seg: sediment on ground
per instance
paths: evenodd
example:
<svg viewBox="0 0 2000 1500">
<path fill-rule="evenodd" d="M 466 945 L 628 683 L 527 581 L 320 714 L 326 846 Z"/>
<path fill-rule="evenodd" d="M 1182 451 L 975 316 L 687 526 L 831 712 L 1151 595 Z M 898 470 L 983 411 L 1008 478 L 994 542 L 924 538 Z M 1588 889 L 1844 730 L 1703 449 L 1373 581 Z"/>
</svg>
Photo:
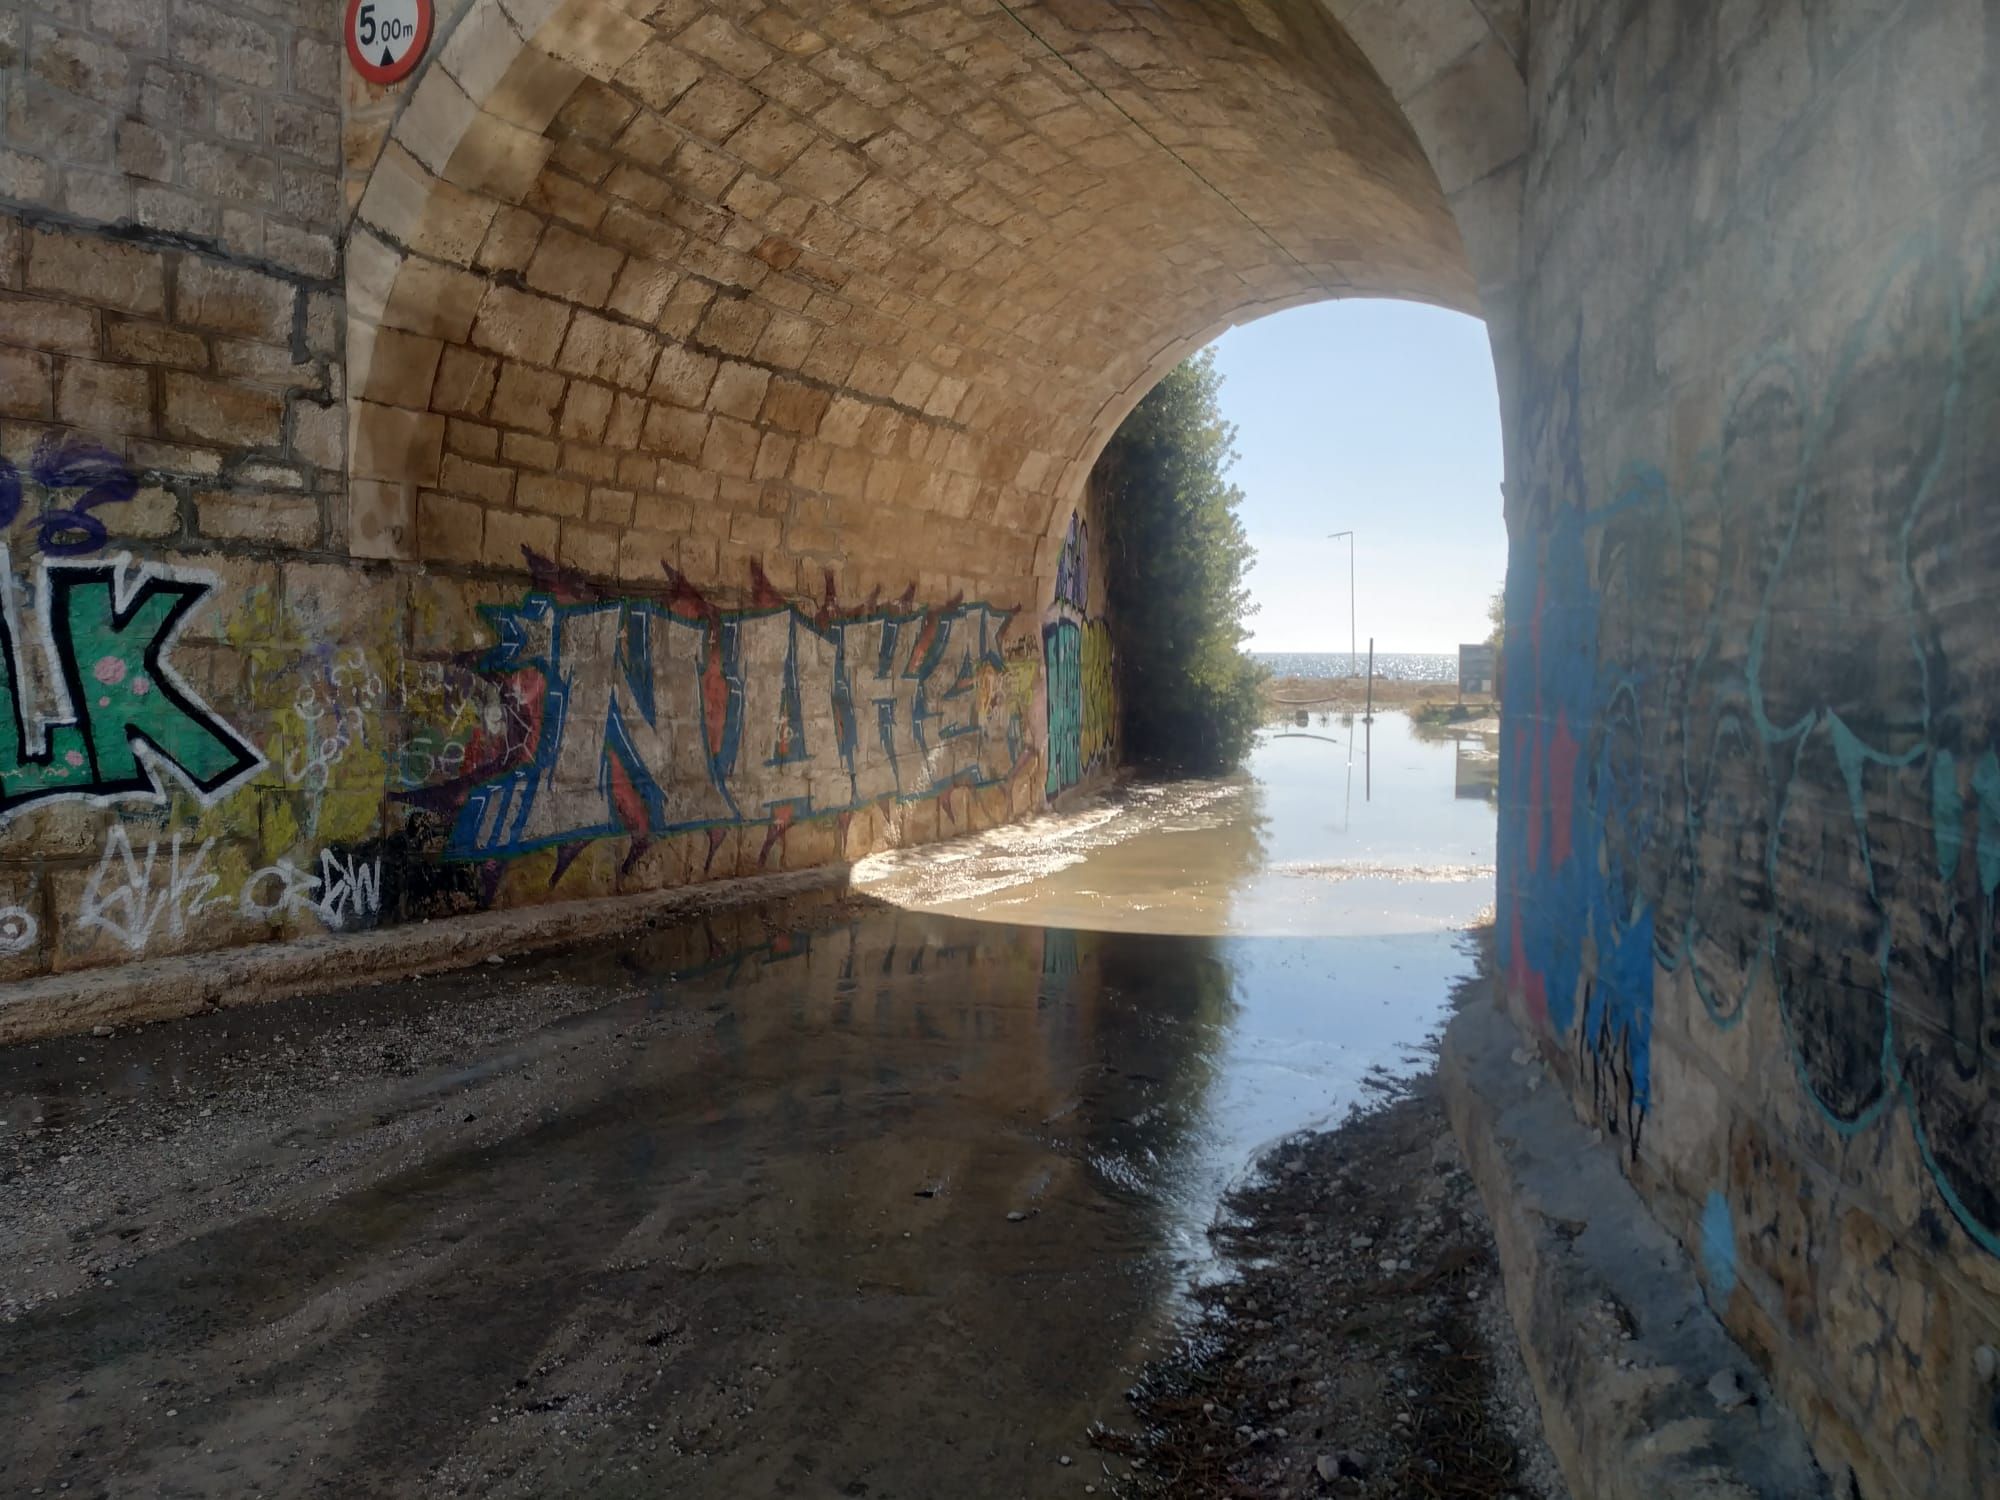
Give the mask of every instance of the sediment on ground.
<svg viewBox="0 0 2000 1500">
<path fill-rule="evenodd" d="M 1147 1370 L 1130 1394 L 1137 1432 L 1101 1432 L 1095 1439 L 1114 1494 L 1187 1500 L 1273 1500 L 1320 1495 L 1430 1500 L 1564 1500 L 1567 1492 L 1541 1435 L 1538 1411 L 1502 1300 L 1492 1232 L 1449 1127 L 1433 1070 L 1411 1081 L 1374 1080 L 1377 1102 L 1332 1130 L 1286 1142 L 1267 1155 L 1248 1184 L 1231 1197 L 1211 1234 L 1226 1275 L 1195 1287 L 1185 1334 L 1172 1355 Z"/>
</svg>

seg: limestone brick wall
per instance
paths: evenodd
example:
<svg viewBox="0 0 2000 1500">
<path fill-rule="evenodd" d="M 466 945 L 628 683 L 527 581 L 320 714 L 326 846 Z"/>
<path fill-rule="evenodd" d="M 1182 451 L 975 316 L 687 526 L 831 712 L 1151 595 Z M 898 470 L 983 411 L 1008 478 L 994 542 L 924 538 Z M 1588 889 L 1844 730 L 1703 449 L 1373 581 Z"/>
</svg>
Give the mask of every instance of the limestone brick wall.
<svg viewBox="0 0 2000 1500">
<path fill-rule="evenodd" d="M 4 132 L 0 132 L 0 201 L 83 224 L 124 226 L 195 243 L 308 280 L 331 283 L 339 269 L 340 61 L 337 6 L 308 0 L 49 0 L 0 7 L 0 62 L 6 81 Z"/>
<path fill-rule="evenodd" d="M 166 909 L 202 906 L 217 870 L 256 844 L 265 806 L 254 779 L 263 727 L 247 709 L 244 686 L 273 665 L 223 647 L 229 625 L 213 601 L 258 609 L 274 551 L 344 558 L 345 398 L 340 260 L 338 67 L 332 16 L 324 6 L 100 4 L 0 7 L 4 140 L 0 163 L 0 678 L 0 981 L 188 945 L 190 923 Z M 185 819 L 180 866 L 170 826 L 190 806 L 189 782 L 242 787 L 229 832 L 197 835 Z M 292 925 L 219 912 L 199 941 L 239 941 Z"/>
<path fill-rule="evenodd" d="M 2000 1399 L 1990 1361 L 2000 1342 L 2000 1009 L 1994 1001 L 1994 895 L 2000 876 L 2000 692 L 1990 620 L 2000 559 L 2000 157 L 2000 29 L 1992 6 L 1961 0 L 1884 4 L 1538 0 L 1530 9 L 1522 353 L 1513 425 L 1499 933 L 1509 1001 L 1570 1079 L 1580 1109 L 1624 1146 L 1632 1175 L 1699 1262 L 1711 1300 L 1806 1422 L 1837 1495 L 2000 1496 Z"/>
</svg>

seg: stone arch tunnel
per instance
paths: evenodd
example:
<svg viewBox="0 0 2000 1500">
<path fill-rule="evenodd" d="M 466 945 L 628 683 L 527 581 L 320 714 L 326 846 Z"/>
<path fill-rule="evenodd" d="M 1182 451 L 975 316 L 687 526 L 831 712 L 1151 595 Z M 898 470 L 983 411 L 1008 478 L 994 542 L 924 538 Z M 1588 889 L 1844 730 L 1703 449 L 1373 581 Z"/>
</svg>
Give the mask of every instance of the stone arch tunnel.
<svg viewBox="0 0 2000 1500">
<path fill-rule="evenodd" d="M 440 965 L 482 953 L 496 912 L 554 935 L 703 879 L 824 869 L 864 852 L 1021 818 L 1116 764 L 1116 665 L 1101 646 L 1092 462 L 1150 384 L 1226 326 L 1321 297 L 1423 298 L 1488 320 L 1506 423 L 1510 538 L 1498 940 L 1504 1001 L 1698 1263 L 1711 1301 L 1803 1416 L 1823 1464 L 1864 1495 L 2000 1494 L 2000 1433 L 1973 1355 L 2000 1342 L 2000 1015 L 1988 979 L 2000 861 L 2000 700 L 1987 621 L 2000 567 L 2000 14 L 1978 0 L 1162 0 L 742 0 L 439 0 L 418 65 L 388 85 L 355 70 L 335 0 L 0 6 L 8 110 L 0 153 L 0 619 L 0 1037 L 15 1039 L 317 982 L 329 965 Z"/>
</svg>

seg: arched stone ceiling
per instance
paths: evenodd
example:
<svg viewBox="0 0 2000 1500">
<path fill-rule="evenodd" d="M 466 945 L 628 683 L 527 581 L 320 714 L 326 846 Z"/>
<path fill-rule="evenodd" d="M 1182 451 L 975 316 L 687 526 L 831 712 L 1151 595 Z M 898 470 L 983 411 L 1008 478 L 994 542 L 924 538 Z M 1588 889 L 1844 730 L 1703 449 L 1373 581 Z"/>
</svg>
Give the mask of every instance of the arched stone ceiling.
<svg viewBox="0 0 2000 1500">
<path fill-rule="evenodd" d="M 693 0 L 472 0 L 409 93 L 361 197 L 350 249 L 351 547 L 358 554 L 522 567 L 524 549 L 595 577 L 659 580 L 662 564 L 698 579 L 740 579 L 755 562 L 783 589 L 1028 595 L 1049 565 L 1056 517 L 1129 404 L 1193 344 L 1233 322 L 1327 296 L 1389 293 L 1473 311 L 1499 279 L 1470 263 L 1432 160 L 1447 162 L 1464 193 L 1505 175 L 1509 144 L 1466 145 L 1497 118 L 1488 105 L 1435 112 L 1423 142 L 1369 59 L 1326 11 L 1308 3 L 1116 4 L 1103 0 L 704 4 Z M 1404 47 L 1449 68 L 1469 30 L 1449 28 Z M 1468 57 L 1502 39 L 1472 0 L 1437 1 L 1480 20 Z"/>
</svg>

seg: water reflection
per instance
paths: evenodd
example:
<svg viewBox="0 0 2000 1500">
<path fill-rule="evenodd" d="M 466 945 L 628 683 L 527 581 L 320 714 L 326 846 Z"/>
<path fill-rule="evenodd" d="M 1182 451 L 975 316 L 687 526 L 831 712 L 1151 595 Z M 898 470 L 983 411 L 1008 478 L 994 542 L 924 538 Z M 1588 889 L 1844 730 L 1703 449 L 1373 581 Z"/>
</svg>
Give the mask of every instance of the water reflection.
<svg viewBox="0 0 2000 1500">
<path fill-rule="evenodd" d="M 1090 929 L 1102 934 L 1203 935 L 1217 940 L 1201 954 L 1229 995 L 1202 1041 L 1206 1087 L 1199 1118 L 1184 1135 L 1181 1163 L 1153 1186 L 1174 1204 L 1166 1225 L 1179 1254 L 1199 1255 L 1203 1230 L 1231 1176 L 1268 1140 L 1342 1113 L 1362 1096 L 1363 1082 L 1374 1070 L 1402 1071 L 1440 1018 L 1450 986 L 1470 967 L 1459 936 L 1491 911 L 1495 822 L 1490 804 L 1459 799 L 1456 747 L 1448 737 L 1421 735 L 1401 712 L 1384 712 L 1372 726 L 1356 715 L 1314 714 L 1304 731 L 1288 720 L 1261 735 L 1244 775 L 1230 782 L 1138 785 L 1118 804 L 962 842 L 945 862 L 893 856 L 869 862 L 858 877 L 877 898 L 940 913 L 976 914 L 984 920 Z M 1174 981 L 1175 949 L 1129 944 L 1136 994 Z M 1108 944 L 1114 963 L 1129 945 Z"/>
<path fill-rule="evenodd" d="M 813 1474 L 812 1493 L 1045 1493 L 1054 1450 L 1073 1451 L 1087 1421 L 1111 1413 L 1198 1241 L 1212 1103 L 1241 989 L 1218 940 L 1033 929 L 885 909 L 735 947 L 725 923 L 661 933 L 588 960 L 549 961 L 544 977 L 596 986 L 607 1005 L 455 1076 L 450 1096 L 426 1121 L 422 1149 L 377 1133 L 393 1096 L 424 1096 L 438 1078 L 399 1079 L 352 1116 L 317 1123 L 308 1147 L 342 1163 L 311 1192 L 215 1223 L 12 1325 L 0 1404 L 51 1415 L 0 1438 L 0 1490 L 35 1481 L 60 1454 L 89 1447 L 114 1472 L 172 1492 L 208 1492 L 225 1468 L 232 1488 L 296 1491 L 298 1460 L 326 1493 L 381 1492 L 425 1472 L 496 1495 L 600 1490 L 634 1454 L 667 1493 L 725 1496 L 777 1493 Z M 169 1070 L 198 1091 L 217 1053 L 198 1044 L 213 1017 L 150 1034 L 182 1055 Z M 39 1060 L 9 1055 L 0 1085 L 78 1083 L 51 1050 Z M 137 1391 L 187 1406 L 168 1428 L 130 1422 Z M 448 1006 L 486 976 L 458 976 L 435 998 Z"/>
</svg>

